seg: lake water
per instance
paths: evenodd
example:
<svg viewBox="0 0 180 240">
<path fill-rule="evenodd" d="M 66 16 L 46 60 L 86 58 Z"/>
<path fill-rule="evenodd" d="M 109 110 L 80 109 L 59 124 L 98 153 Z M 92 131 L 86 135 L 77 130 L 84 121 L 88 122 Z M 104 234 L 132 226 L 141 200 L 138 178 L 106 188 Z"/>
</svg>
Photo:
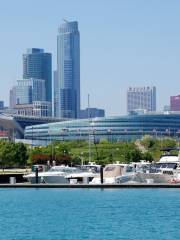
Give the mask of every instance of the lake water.
<svg viewBox="0 0 180 240">
<path fill-rule="evenodd" d="M 163 240 L 180 239 L 180 190 L 176 189 L 107 189 L 103 190 L 97 189 L 0 189 L 0 240 L 86 240 L 115 240 L 119 239 L 126 240 L 145 240 L 157 240 L 161 239 Z"/>
</svg>

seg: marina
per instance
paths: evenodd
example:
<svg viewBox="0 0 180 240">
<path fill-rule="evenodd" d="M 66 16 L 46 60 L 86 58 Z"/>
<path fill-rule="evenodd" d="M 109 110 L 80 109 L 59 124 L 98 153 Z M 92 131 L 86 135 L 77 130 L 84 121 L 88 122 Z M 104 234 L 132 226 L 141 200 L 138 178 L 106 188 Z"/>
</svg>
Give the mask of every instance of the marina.
<svg viewBox="0 0 180 240">
<path fill-rule="evenodd" d="M 73 167 L 63 165 L 59 166 L 53 166 L 47 171 L 39 173 L 38 168 L 41 166 L 37 166 L 32 173 L 23 175 L 24 179 L 33 184 L 35 183 L 52 184 L 56 184 L 85 185 L 94 185 L 99 186 L 100 184 L 107 185 L 120 185 L 124 184 L 132 186 L 135 185 L 145 185 L 145 186 L 162 184 L 166 185 L 172 184 L 172 185 L 180 183 L 180 160 L 179 155 L 173 155 L 168 152 L 161 155 L 160 160 L 152 163 L 145 161 L 136 162 L 127 164 L 119 163 L 108 164 L 105 166 L 89 164 L 87 169 L 85 165 Z"/>
</svg>

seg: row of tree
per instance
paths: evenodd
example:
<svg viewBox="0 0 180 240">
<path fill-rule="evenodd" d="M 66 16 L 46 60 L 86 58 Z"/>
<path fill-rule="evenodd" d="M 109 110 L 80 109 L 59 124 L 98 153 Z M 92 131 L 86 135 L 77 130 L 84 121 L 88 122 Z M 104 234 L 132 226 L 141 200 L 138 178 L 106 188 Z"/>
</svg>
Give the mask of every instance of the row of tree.
<svg viewBox="0 0 180 240">
<path fill-rule="evenodd" d="M 117 162 L 129 163 L 130 162 L 137 162 L 141 160 L 153 161 L 159 160 L 161 153 L 161 148 L 173 148 L 179 144 L 173 139 L 168 138 L 166 139 L 156 139 L 149 137 L 144 137 L 141 141 L 131 142 L 118 142 L 114 143 L 103 140 L 98 143 L 91 142 L 90 144 L 86 141 L 72 141 L 54 142 L 48 146 L 34 147 L 33 148 L 25 145 L 22 143 L 17 143 L 6 141 L 0 141 L 0 164 L 1 168 L 16 167 L 25 167 L 25 166 L 39 163 L 40 164 L 46 164 L 48 160 L 49 162 L 55 161 L 59 164 L 67 164 L 71 165 L 82 164 L 88 163 L 90 161 L 95 162 L 98 164 L 105 164 Z M 173 153 L 178 153 L 175 149 Z"/>
</svg>

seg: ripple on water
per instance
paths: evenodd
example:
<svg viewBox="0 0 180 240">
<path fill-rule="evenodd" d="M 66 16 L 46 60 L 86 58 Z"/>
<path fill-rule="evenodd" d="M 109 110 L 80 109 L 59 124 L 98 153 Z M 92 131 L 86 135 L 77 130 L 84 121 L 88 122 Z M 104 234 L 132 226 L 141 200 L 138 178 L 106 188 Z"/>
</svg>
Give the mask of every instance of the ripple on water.
<svg viewBox="0 0 180 240">
<path fill-rule="evenodd" d="M 24 239 L 29 240 L 31 239 L 36 240 L 76 240 L 93 239 L 113 240 L 120 239 L 125 240 L 144 239 L 148 240 L 155 239 L 161 239 L 166 240 L 177 239 L 180 234 L 180 228 L 178 227 L 180 220 L 180 190 L 176 189 L 109 189 L 105 190 L 93 189 L 0 189 L 0 226 L 1 240 L 19 240 Z"/>
</svg>

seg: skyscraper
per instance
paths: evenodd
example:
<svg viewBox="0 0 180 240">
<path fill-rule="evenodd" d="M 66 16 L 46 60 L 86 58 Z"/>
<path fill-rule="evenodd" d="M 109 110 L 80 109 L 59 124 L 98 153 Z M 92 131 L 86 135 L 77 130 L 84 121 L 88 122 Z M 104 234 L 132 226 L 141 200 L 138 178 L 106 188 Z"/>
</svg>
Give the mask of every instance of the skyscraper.
<svg viewBox="0 0 180 240">
<path fill-rule="evenodd" d="M 46 93 L 45 84 L 45 80 L 40 79 L 30 78 L 31 79 L 27 79 L 17 80 L 16 93 L 16 103 L 19 104 L 31 104 L 35 101 L 46 101 Z"/>
<path fill-rule="evenodd" d="M 52 57 L 50 53 L 44 53 L 44 51 L 43 49 L 33 48 L 29 48 L 31 49 L 27 49 L 27 53 L 25 54 L 23 54 L 23 79 L 30 79 L 30 78 L 46 80 L 45 81 L 46 97 L 46 101 L 52 102 Z"/>
<path fill-rule="evenodd" d="M 10 108 L 13 108 L 11 109 L 15 108 L 16 104 L 16 86 L 13 86 L 10 90 L 10 99 L 9 97 Z"/>
<path fill-rule="evenodd" d="M 127 92 L 127 112 L 130 113 L 131 113 L 137 110 L 154 111 L 156 111 L 156 87 L 130 87 Z"/>
<path fill-rule="evenodd" d="M 60 25 L 59 29 L 59 33 L 57 39 L 57 74 L 55 74 L 54 85 L 56 89 L 55 91 L 54 108 L 55 116 L 63 118 L 78 118 L 80 113 L 80 39 L 78 27 L 78 21 L 70 22 L 66 21 Z"/>
</svg>

